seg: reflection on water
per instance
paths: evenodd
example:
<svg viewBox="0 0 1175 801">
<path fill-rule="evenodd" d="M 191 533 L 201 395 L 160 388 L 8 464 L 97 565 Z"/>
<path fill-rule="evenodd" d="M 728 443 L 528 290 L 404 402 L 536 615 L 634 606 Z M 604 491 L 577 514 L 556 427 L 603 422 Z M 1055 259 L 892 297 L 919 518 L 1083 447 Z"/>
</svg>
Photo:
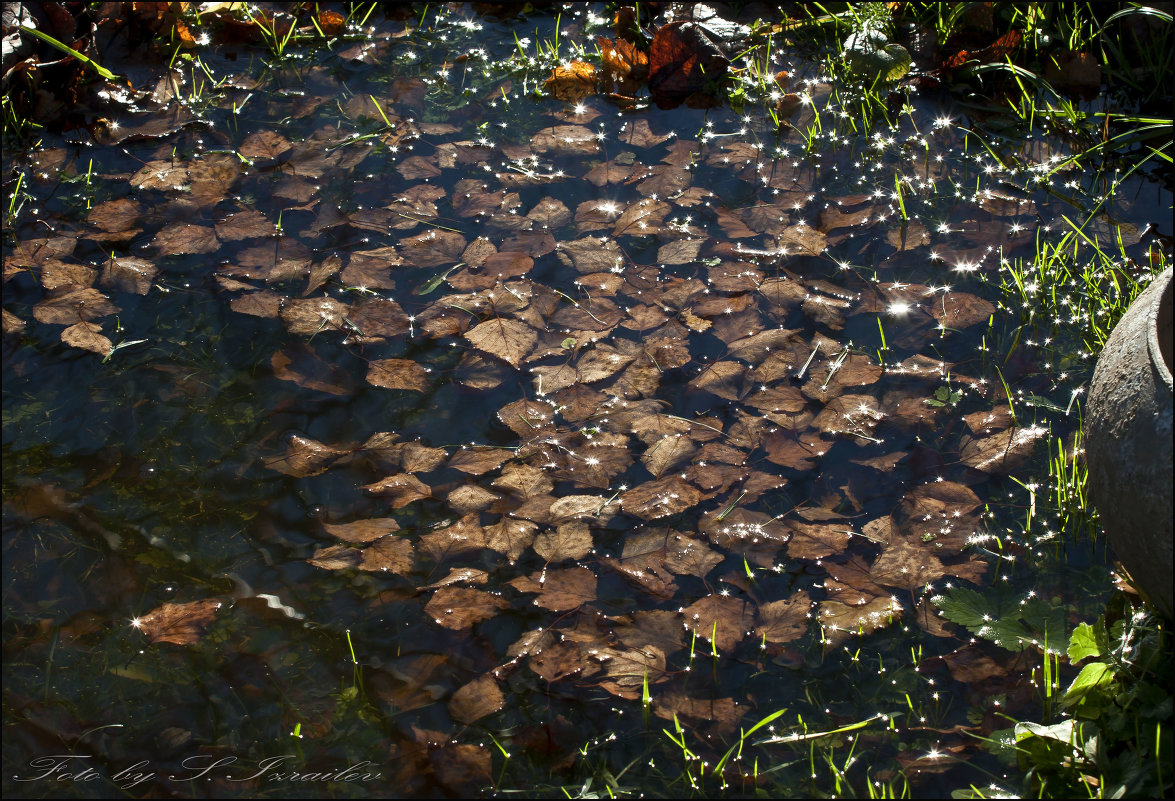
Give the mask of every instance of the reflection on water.
<svg viewBox="0 0 1175 801">
<path fill-rule="evenodd" d="M 960 585 L 1052 599 L 1051 606 L 1087 620 L 1110 589 L 1104 552 L 1064 534 L 1043 501 L 1049 441 L 1071 442 L 1096 342 L 1081 340 L 1091 302 L 1072 285 L 1025 282 L 1024 294 L 1054 293 L 1056 318 L 1024 322 L 1010 268 L 1040 258 L 1041 242 L 1081 248 L 1065 218 L 1085 217 L 1126 239 L 1112 269 L 1137 280 L 1151 206 L 1123 188 L 1093 185 L 1078 173 L 1051 174 L 1057 143 L 983 141 L 929 98 L 871 132 L 855 133 L 816 67 L 785 63 L 805 103 L 781 137 L 760 109 L 622 111 L 593 95 L 574 105 L 531 98 L 521 74 L 506 75 L 516 27 L 441 15 L 430 32 L 372 43 L 369 56 L 334 54 L 258 72 L 247 105 L 233 88 L 189 106 L 191 122 L 158 139 L 137 137 L 132 116 L 111 145 L 49 147 L 26 165 L 37 208 L 5 235 L 5 309 L 24 325 L 4 341 L 6 757 L 10 791 L 44 796 L 63 786 L 38 777 L 92 768 L 102 778 L 68 784 L 70 794 L 173 792 L 185 795 L 427 795 L 579 786 L 608 775 L 633 792 L 677 793 L 766 715 L 788 710 L 752 740 L 759 770 L 736 758 L 707 787 L 831 793 L 830 772 L 809 765 L 809 742 L 844 767 L 853 743 L 883 781 L 900 768 L 923 794 L 1005 772 L 966 735 L 998 731 L 997 708 L 1028 715 L 1037 699 L 1026 677 L 1040 657 L 975 642 L 936 615 L 930 599 Z M 93 198 L 59 182 L 93 158 Z M 29 762 L 63 752 L 87 757 L 75 768 Z"/>
</svg>

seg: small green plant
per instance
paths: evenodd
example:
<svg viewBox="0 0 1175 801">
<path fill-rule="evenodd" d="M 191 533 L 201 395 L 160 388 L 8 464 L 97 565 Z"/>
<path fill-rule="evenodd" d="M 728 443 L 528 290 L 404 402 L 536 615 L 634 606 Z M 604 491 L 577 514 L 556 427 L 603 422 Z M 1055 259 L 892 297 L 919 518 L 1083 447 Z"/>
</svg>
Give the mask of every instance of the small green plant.
<svg viewBox="0 0 1175 801">
<path fill-rule="evenodd" d="M 1059 699 L 1060 721 L 1051 723 L 1017 722 L 1012 731 L 1016 757 L 1032 795 L 1044 797 L 1167 797 L 1172 789 L 1172 772 L 1163 770 L 1172 760 L 1171 648 L 1164 623 L 1144 608 L 1133 606 L 1120 594 L 1094 624 L 1080 623 L 1069 639 L 1067 654 L 1069 664 L 1085 663 Z"/>
<path fill-rule="evenodd" d="M 943 385 L 937 388 L 933 396 L 923 401 L 926 405 L 937 407 L 953 407 L 962 399 L 962 390 L 953 389 L 948 385 Z"/>
</svg>

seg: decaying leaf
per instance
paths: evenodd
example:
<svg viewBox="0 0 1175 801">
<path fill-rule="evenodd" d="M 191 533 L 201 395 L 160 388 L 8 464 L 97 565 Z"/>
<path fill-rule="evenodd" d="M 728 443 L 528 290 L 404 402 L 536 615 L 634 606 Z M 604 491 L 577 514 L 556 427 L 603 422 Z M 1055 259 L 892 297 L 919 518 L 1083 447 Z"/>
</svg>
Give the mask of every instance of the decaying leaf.
<svg viewBox="0 0 1175 801">
<path fill-rule="evenodd" d="M 454 694 L 449 703 L 450 714 L 459 722 L 468 725 L 503 708 L 505 704 L 505 697 L 493 675 L 486 674 L 463 686 Z"/>
<path fill-rule="evenodd" d="M 540 581 L 542 589 L 534 604 L 555 611 L 565 611 L 577 608 L 596 599 L 596 576 L 590 569 L 580 566 L 570 568 L 545 570 Z"/>
<path fill-rule="evenodd" d="M 325 523 L 323 527 L 331 535 L 346 542 L 357 543 L 368 543 L 400 530 L 400 526 L 394 518 L 371 518 L 343 524 L 335 524 Z"/>
<path fill-rule="evenodd" d="M 726 652 L 731 650 L 745 639 L 754 624 L 753 615 L 747 603 L 740 599 L 722 595 L 712 594 L 701 599 L 682 610 L 685 627 L 691 631 L 701 639 L 712 643 L 720 651 Z"/>
<path fill-rule="evenodd" d="M 393 535 L 389 535 L 374 542 L 362 551 L 362 558 L 358 568 L 365 571 L 389 572 L 404 575 L 409 573 L 413 564 L 413 546 L 409 540 Z"/>
<path fill-rule="evenodd" d="M 464 335 L 478 349 L 504 360 L 513 366 L 518 367 L 531 351 L 539 339 L 535 330 L 521 321 L 500 318 L 483 322 Z"/>
<path fill-rule="evenodd" d="M 430 368 L 425 367 L 410 359 L 390 359 L 372 360 L 368 366 L 367 381 L 375 386 L 391 389 L 408 390 L 422 392 L 427 390 L 430 384 L 429 376 Z"/>
<path fill-rule="evenodd" d="M 264 461 L 265 465 L 271 469 L 299 478 L 320 474 L 342 457 L 349 455 L 349 451 L 331 447 L 308 437 L 296 435 L 290 437 L 285 454 L 279 456 L 267 457 Z"/>
<path fill-rule="evenodd" d="M 760 605 L 757 610 L 757 623 L 754 634 L 758 638 L 762 638 L 769 642 L 780 643 L 791 642 L 805 635 L 812 619 L 812 604 L 809 594 L 805 591 L 798 591 L 789 598 Z"/>
<path fill-rule="evenodd" d="M 61 340 L 67 345 L 91 351 L 105 357 L 110 353 L 113 347 L 113 343 L 101 333 L 101 327 L 93 323 L 82 321 L 61 330 Z"/>
<path fill-rule="evenodd" d="M 132 621 L 133 626 L 146 634 L 152 643 L 166 642 L 181 645 L 192 645 L 199 641 L 208 627 L 214 620 L 217 612 L 224 604 L 215 598 L 187 603 L 165 603 L 143 616 Z"/>
<path fill-rule="evenodd" d="M 466 629 L 483 620 L 489 619 L 508 606 L 508 602 L 500 596 L 476 589 L 450 586 L 437 590 L 423 611 L 438 624 L 448 629 L 457 630 Z"/>
</svg>

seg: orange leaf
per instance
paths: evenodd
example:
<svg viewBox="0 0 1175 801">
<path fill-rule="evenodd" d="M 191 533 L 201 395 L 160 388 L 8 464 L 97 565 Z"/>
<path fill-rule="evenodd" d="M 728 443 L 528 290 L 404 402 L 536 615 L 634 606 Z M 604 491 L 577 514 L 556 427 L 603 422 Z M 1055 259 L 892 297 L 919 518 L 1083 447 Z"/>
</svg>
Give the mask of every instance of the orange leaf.
<svg viewBox="0 0 1175 801">
<path fill-rule="evenodd" d="M 322 10 L 318 16 L 318 26 L 326 37 L 336 37 L 344 31 L 346 26 L 346 20 L 342 15 L 336 12 L 327 10 Z"/>
<path fill-rule="evenodd" d="M 552 76 L 545 81 L 544 88 L 548 93 L 557 99 L 569 102 L 578 102 L 594 92 L 596 79 L 596 71 L 593 65 L 579 61 L 574 61 L 567 67 L 558 67 L 553 71 Z"/>
</svg>

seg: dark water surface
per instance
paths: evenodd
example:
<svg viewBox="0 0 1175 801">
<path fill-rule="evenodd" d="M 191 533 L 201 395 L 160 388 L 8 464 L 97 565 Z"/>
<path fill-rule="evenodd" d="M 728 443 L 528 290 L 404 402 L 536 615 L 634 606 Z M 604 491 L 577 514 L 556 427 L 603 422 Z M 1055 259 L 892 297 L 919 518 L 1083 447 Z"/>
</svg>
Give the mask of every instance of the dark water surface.
<svg viewBox="0 0 1175 801">
<path fill-rule="evenodd" d="M 499 24 L 464 9 L 405 22 L 371 18 L 372 39 L 272 63 L 247 49 L 205 58 L 224 86 L 193 98 L 193 71 L 178 70 L 182 96 L 106 127 L 4 162 L 25 174 L 21 216 L 5 230 L 4 310 L 24 323 L 4 340 L 4 793 L 28 796 L 423 796 L 618 788 L 657 795 L 718 791 L 823 795 L 909 781 L 915 796 L 1004 783 L 1012 769 L 979 747 L 1017 719 L 1039 719 L 1039 648 L 979 638 L 942 620 L 931 600 L 968 586 L 1007 608 L 1030 602 L 1069 626 L 1096 616 L 1112 588 L 1108 554 L 1088 536 L 1097 523 L 1060 520 L 1048 466 L 1060 443 L 1071 451 L 1096 346 L 1082 317 L 1094 308 L 1087 284 L 1059 279 L 1040 254 L 1057 245 L 1073 250 L 1109 298 L 1150 275 L 1151 232 L 1170 236 L 1170 193 L 1144 178 L 1059 168 L 1066 143 L 982 133 L 945 97 L 913 96 L 910 108 L 862 133 L 857 107 L 818 68 L 785 51 L 775 55 L 807 102 L 780 137 L 760 104 L 623 112 L 598 95 L 576 104 L 534 97 L 534 74 L 505 67 L 523 37 L 529 54 L 555 30 L 551 16 Z M 108 356 L 62 342 L 63 331 L 90 319 L 117 350 Z M 562 17 L 563 46 L 609 32 L 580 13 Z M 783 709 L 718 775 L 712 769 L 744 730 Z M 1037 285 L 1023 309 L 1011 268 L 1036 261 Z M 1103 261 L 1069 221 L 1102 245 Z M 170 130 L 146 129 L 171 113 Z"/>
</svg>

